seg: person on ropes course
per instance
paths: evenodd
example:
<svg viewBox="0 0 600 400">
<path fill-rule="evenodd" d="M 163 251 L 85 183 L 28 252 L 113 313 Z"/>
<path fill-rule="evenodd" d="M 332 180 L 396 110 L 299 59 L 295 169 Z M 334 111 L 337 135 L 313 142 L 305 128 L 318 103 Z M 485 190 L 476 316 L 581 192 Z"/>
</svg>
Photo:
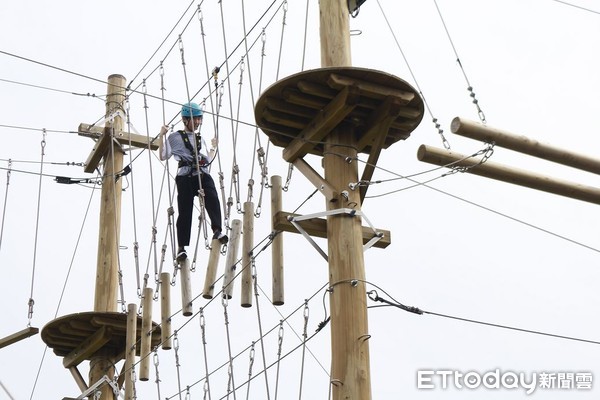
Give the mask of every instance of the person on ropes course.
<svg viewBox="0 0 600 400">
<path fill-rule="evenodd" d="M 217 143 L 217 137 L 211 140 L 212 148 L 206 154 L 207 146 L 199 131 L 202 121 L 202 110 L 198 104 L 191 102 L 183 105 L 181 112 L 182 121 L 185 129 L 171 133 L 165 141 L 164 137 L 168 131 L 168 126 L 162 126 L 159 137 L 159 158 L 164 161 L 173 156 L 178 163 L 178 169 L 176 179 L 178 214 L 176 225 L 178 246 L 177 255 L 177 261 L 185 260 L 187 256 L 185 247 L 189 245 L 191 232 L 194 198 L 203 192 L 205 207 L 209 216 L 213 233 L 213 239 L 218 239 L 221 244 L 227 243 L 228 238 L 222 231 L 220 204 L 216 188 L 213 179 L 209 173 L 208 167 L 215 155 Z"/>
</svg>

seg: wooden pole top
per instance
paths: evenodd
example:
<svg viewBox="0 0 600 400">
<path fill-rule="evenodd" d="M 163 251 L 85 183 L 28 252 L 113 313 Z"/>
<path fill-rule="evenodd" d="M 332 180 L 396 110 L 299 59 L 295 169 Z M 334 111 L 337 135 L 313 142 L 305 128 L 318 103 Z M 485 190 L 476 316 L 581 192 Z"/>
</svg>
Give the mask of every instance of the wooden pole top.
<svg viewBox="0 0 600 400">
<path fill-rule="evenodd" d="M 393 75 L 376 70 L 350 67 L 329 67 L 306 71 L 283 78 L 266 89 L 257 102 L 255 108 L 255 117 L 258 125 L 266 134 L 274 145 L 284 147 L 283 157 L 290 163 L 308 153 L 323 155 L 323 139 L 338 126 L 345 125 L 352 127 L 359 147 L 358 151 L 364 153 L 378 152 L 398 141 L 406 139 L 421 121 L 424 111 L 424 104 L 417 91 L 405 81 Z M 389 120 L 389 129 L 377 129 L 383 120 Z M 385 138 L 380 140 L 382 134 Z"/>
</svg>

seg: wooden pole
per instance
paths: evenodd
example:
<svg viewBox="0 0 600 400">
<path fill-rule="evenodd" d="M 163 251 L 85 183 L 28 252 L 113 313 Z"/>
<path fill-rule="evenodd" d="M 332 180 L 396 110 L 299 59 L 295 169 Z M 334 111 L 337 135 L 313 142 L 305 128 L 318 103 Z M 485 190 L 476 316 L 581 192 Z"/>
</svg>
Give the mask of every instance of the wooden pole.
<svg viewBox="0 0 600 400">
<path fill-rule="evenodd" d="M 162 350 L 168 350 L 172 348 L 171 331 L 171 306 L 170 283 L 170 274 L 167 272 L 162 272 L 160 276 L 161 310 L 161 334 Z"/>
<path fill-rule="evenodd" d="M 242 274 L 241 297 L 240 299 L 242 307 L 251 307 L 252 305 L 253 286 L 252 275 L 252 250 L 254 239 L 254 202 L 245 202 L 243 205 L 243 233 L 242 256 Z"/>
<path fill-rule="evenodd" d="M 208 299 L 213 299 L 214 288 L 216 277 L 218 262 L 220 258 L 220 254 L 221 244 L 218 239 L 213 239 L 211 243 L 211 248 L 207 268 L 204 286 L 202 294 L 203 298 Z"/>
<path fill-rule="evenodd" d="M 332 290 L 330 297 L 332 355 L 331 377 L 333 400 L 371 400 L 371 393 L 368 330 L 364 262 L 362 243 L 362 226 L 360 218 L 336 215 L 328 217 L 327 224 L 329 270 L 329 279 Z M 360 212 L 361 206 L 360 191 L 348 191 L 348 183 L 358 181 L 358 167 L 356 162 L 349 163 L 345 161 L 346 156 L 353 160 L 357 155 L 354 145 L 356 141 L 350 128 L 339 127 L 327 136 L 324 154 L 324 168 L 325 178 L 331 185 L 335 193 L 340 193 L 331 201 L 327 201 L 327 210 L 349 207 Z M 349 32 L 349 14 L 347 0 L 320 0 L 321 67 L 338 67 L 351 65 L 351 58 Z"/>
<path fill-rule="evenodd" d="M 118 253 L 121 207 L 122 179 L 115 179 L 115 174 L 123 169 L 123 154 L 117 144 L 111 139 L 108 151 L 104 157 L 104 171 L 102 181 L 97 262 L 94 305 L 94 311 L 101 312 L 113 312 L 117 310 L 118 269 Z M 114 115 L 112 119 L 107 120 L 105 127 L 106 133 L 112 135 L 123 130 L 124 122 L 120 115 L 115 115 L 116 111 L 123 111 L 123 105 L 125 98 L 126 79 L 122 76 L 115 74 L 108 77 L 108 88 L 106 102 L 106 116 Z M 90 367 L 89 374 L 90 386 L 97 382 L 105 375 L 111 380 L 114 375 L 114 366 L 108 355 L 99 355 L 90 360 Z M 114 397 L 110 387 L 104 386 L 100 400 L 110 400 Z"/>
<path fill-rule="evenodd" d="M 239 244 L 241 229 L 241 221 L 235 218 L 232 222 L 231 237 L 228 246 L 223 283 L 223 297 L 230 299 L 232 298 L 233 286 L 238 258 Z"/>
<path fill-rule="evenodd" d="M 193 315 L 193 308 L 192 299 L 193 297 L 191 285 L 191 267 L 189 258 L 187 258 L 179 263 L 180 269 L 180 282 L 181 286 L 182 306 L 182 312 L 184 316 L 189 316 Z"/>
<path fill-rule="evenodd" d="M 594 187 L 586 186 L 562 180 L 539 174 L 535 174 L 528 171 L 510 167 L 488 160 L 484 163 L 480 164 L 480 158 L 469 158 L 462 154 L 421 144 L 417 153 L 417 158 L 421 161 L 441 166 L 470 167 L 465 172 L 543 191 L 592 203 L 596 204 L 600 204 L 600 189 Z"/>
<path fill-rule="evenodd" d="M 284 305 L 284 277 L 283 254 L 283 237 L 281 231 L 273 239 L 272 246 L 272 301 L 274 305 Z M 276 215 L 282 211 L 282 177 L 276 175 L 271 177 L 271 208 L 272 234 L 275 234 Z"/>
<path fill-rule="evenodd" d="M 600 174 L 600 159 L 595 158 L 585 155 L 567 151 L 561 148 L 542 143 L 524 136 L 511 133 L 490 127 L 477 122 L 467 120 L 456 117 L 451 123 L 451 131 L 456 134 L 473 139 L 489 143 L 493 142 L 498 146 L 575 168 L 596 174 Z"/>
<path fill-rule="evenodd" d="M 148 287 L 143 290 L 142 328 L 141 335 L 140 358 L 141 358 L 140 365 L 140 381 L 146 381 L 149 379 L 151 343 L 152 333 L 152 315 L 153 289 Z"/>
<path fill-rule="evenodd" d="M 127 325 L 126 337 L 125 360 L 124 370 L 125 380 L 125 400 L 133 400 L 133 392 L 134 394 L 133 385 L 132 373 L 135 363 L 136 348 L 137 326 L 137 306 L 134 304 L 128 304 Z"/>
</svg>

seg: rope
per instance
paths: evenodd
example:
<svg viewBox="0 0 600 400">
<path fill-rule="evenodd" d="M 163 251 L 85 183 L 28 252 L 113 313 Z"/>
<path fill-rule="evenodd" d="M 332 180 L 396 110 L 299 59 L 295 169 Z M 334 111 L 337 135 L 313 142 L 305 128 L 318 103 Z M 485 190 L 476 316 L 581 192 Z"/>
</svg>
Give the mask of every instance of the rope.
<svg viewBox="0 0 600 400">
<path fill-rule="evenodd" d="M 131 177 L 131 181 L 132 211 L 133 225 L 134 241 L 133 245 L 134 253 L 134 262 L 136 273 L 137 291 L 137 295 L 141 300 L 142 292 L 140 279 L 139 256 L 139 244 L 137 236 L 137 228 L 135 192 L 134 178 L 134 174 L 132 172 Z M 128 131 L 131 132 L 130 110 L 129 106 L 129 102 L 127 100 L 126 107 L 126 116 L 127 120 L 126 123 L 128 127 Z M 129 152 L 129 165 L 132 165 L 133 161 L 131 152 Z M 131 136 L 129 136 L 129 144 L 130 148 L 132 147 Z"/>
<path fill-rule="evenodd" d="M 303 333 L 302 350 L 300 374 L 299 395 L 299 400 L 303 399 L 302 398 L 302 391 L 304 374 L 305 366 L 306 340 L 307 342 L 307 329 L 309 317 L 309 313 L 308 300 L 305 300 L 304 311 L 304 324 Z"/>
<path fill-rule="evenodd" d="M 409 63 L 403 51 L 388 19 L 379 1 L 380 0 L 376 0 L 378 5 L 389 29 L 403 58 L 419 92 L 423 100 L 425 106 L 432 119 L 433 124 L 434 123 L 440 137 L 442 141 L 443 145 L 446 149 L 450 149 L 450 143 L 447 141 L 439 124 L 437 118 L 434 117 L 427 101 L 421 89 Z"/>
<path fill-rule="evenodd" d="M 467 90 L 469 91 L 473 103 L 476 107 L 477 111 L 480 121 L 484 124 L 487 122 L 484 113 L 480 107 L 472 86 L 469 81 L 455 46 L 452 39 L 437 2 L 437 0 L 433 0 L 439 16 L 447 36 L 450 42 L 452 48 L 456 57 L 456 61 L 458 64 L 462 72 L 466 82 L 468 86 Z"/>
<path fill-rule="evenodd" d="M 152 244 L 149 257 L 153 255 L 155 279 L 156 283 L 158 280 L 158 256 L 156 235 L 157 233 L 157 226 L 158 210 L 160 206 L 160 198 L 158 204 L 155 203 L 154 177 L 153 176 L 151 143 L 149 131 L 148 104 L 147 103 L 147 88 L 144 79 L 143 86 L 143 91 L 144 111 L 146 126 L 146 134 L 148 154 L 148 158 L 150 178 L 151 204 L 153 224 L 151 230 L 151 242 Z M 148 261 L 145 276 L 144 288 L 147 287 L 148 273 L 150 259 Z"/>
<path fill-rule="evenodd" d="M 46 142 L 46 133 L 47 132 L 43 131 L 42 139 L 40 144 L 41 146 L 41 150 L 40 173 L 38 187 L 38 196 L 36 216 L 36 223 L 34 239 L 33 260 L 32 268 L 31 281 L 30 297 L 28 303 L 28 322 L 27 326 L 30 327 L 33 314 L 34 298 L 33 300 L 34 289 L 35 275 L 37 252 L 37 248 L 39 228 L 40 208 L 41 202 L 42 180 L 44 161 L 45 150 Z"/>
<path fill-rule="evenodd" d="M 227 296 L 223 295 L 221 304 L 222 303 L 224 314 L 224 321 L 226 332 L 227 343 L 229 360 L 228 365 L 228 374 L 227 393 L 227 397 L 229 397 L 229 393 L 233 392 L 234 400 L 236 399 L 236 388 L 234 378 L 233 360 L 231 348 L 231 341 L 229 327 L 229 319 L 227 310 L 228 302 Z"/>
<path fill-rule="evenodd" d="M 253 255 L 251 258 L 252 267 L 253 287 L 256 300 L 257 319 L 258 323 L 262 356 L 264 370 L 266 371 L 266 362 L 265 347 L 263 337 L 262 320 L 260 312 L 260 306 L 258 288 L 258 277 L 257 270 L 255 262 L 255 258 Z M 264 375 L 265 379 L 265 383 L 267 396 L 267 400 L 270 400 L 270 395 L 268 377 L 266 373 Z"/>
<path fill-rule="evenodd" d="M 10 181 L 12 165 L 12 160 L 8 159 L 8 167 L 6 179 L 6 189 L 5 193 L 3 209 L 2 216 L 2 221 L 0 229 L 0 249 L 1 249 L 4 230 L 5 218 L 6 213 L 8 196 Z"/>
</svg>

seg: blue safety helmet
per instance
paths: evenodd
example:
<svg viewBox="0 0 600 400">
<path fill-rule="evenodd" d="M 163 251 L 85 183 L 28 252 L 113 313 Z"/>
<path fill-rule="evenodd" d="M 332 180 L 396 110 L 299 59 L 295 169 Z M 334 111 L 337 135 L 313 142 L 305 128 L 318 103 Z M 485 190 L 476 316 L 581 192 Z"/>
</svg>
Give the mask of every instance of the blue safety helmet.
<svg viewBox="0 0 600 400">
<path fill-rule="evenodd" d="M 189 102 L 191 103 L 187 103 L 182 106 L 181 115 L 183 117 L 201 117 L 203 113 L 202 110 L 198 104 L 193 102 Z"/>
</svg>

